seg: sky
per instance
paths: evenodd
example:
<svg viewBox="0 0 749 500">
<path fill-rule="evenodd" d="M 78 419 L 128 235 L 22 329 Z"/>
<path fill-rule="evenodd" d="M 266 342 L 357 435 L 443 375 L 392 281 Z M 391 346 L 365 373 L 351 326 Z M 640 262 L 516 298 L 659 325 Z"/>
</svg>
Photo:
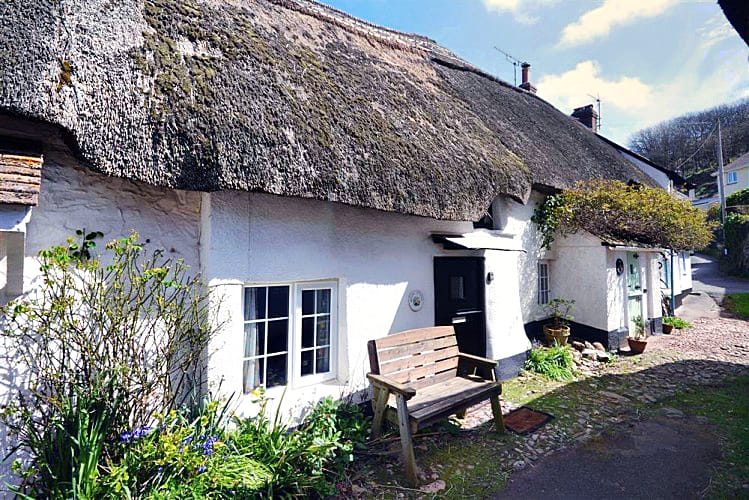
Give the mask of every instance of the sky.
<svg viewBox="0 0 749 500">
<path fill-rule="evenodd" d="M 670 0 L 322 0 L 327 4 L 368 21 L 394 29 L 428 36 L 476 66 L 510 83 L 515 81 L 513 64 L 496 47 L 517 59 L 531 63 L 531 81 L 538 89 L 538 95 L 569 115 L 575 107 L 594 103 L 593 95 L 600 97 L 602 134 L 626 146 L 633 132 L 676 116 L 749 97 L 749 49 L 727 21 L 716 1 Z M 516 79 L 520 83 L 520 67 Z"/>
</svg>

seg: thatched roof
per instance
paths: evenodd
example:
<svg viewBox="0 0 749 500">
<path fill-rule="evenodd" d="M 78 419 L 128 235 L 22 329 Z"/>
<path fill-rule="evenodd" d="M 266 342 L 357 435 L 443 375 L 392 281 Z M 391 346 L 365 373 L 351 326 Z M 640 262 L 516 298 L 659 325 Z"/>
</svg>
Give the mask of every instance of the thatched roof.
<svg viewBox="0 0 749 500">
<path fill-rule="evenodd" d="M 337 201 L 353 205 L 446 219 L 477 220 L 497 194 L 526 199 L 532 183 L 562 188 L 583 178 L 638 178 L 637 171 L 582 126 L 538 98 L 481 73 L 429 39 L 376 27 L 314 2 L 298 0 L 64 0 L 40 2 L 5 0 L 0 6 L 0 111 L 53 123 L 65 130 L 77 155 L 95 170 L 160 186 L 205 191 L 237 189 Z"/>
</svg>

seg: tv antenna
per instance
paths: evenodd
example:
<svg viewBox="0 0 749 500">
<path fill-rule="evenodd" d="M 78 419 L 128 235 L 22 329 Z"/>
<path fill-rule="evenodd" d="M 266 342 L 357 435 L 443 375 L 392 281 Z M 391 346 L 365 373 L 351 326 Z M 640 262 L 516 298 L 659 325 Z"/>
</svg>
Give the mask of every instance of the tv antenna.
<svg viewBox="0 0 749 500">
<path fill-rule="evenodd" d="M 596 132 L 600 131 L 601 127 L 602 120 L 601 115 L 601 105 L 600 94 L 597 93 L 595 96 L 591 94 L 586 94 L 590 97 L 595 100 L 597 109 L 597 115 L 598 115 L 596 127 Z"/>
<path fill-rule="evenodd" d="M 517 86 L 517 67 L 523 62 L 521 61 L 505 51 L 495 46 L 494 49 L 496 50 L 505 56 L 505 59 L 513 65 L 514 81 L 514 85 Z"/>
</svg>

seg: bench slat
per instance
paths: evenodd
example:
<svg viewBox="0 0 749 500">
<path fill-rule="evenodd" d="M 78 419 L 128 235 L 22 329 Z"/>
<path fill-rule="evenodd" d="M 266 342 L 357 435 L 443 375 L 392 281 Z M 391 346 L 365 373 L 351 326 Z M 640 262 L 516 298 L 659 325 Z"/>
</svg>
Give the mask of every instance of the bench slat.
<svg viewBox="0 0 749 500">
<path fill-rule="evenodd" d="M 386 336 L 376 340 L 378 350 L 380 349 L 404 345 L 447 336 L 455 336 L 454 331 L 452 326 L 440 326 L 438 327 L 432 327 L 410 330 L 391 335 Z"/>
<path fill-rule="evenodd" d="M 449 410 L 461 404 L 464 400 L 478 397 L 484 400 L 488 394 L 500 391 L 498 383 L 490 382 L 473 382 L 469 380 L 467 385 L 459 386 L 454 386 L 452 391 L 448 390 L 444 391 L 442 396 L 438 395 L 426 401 L 420 403 L 418 400 L 414 406 L 419 405 L 419 407 L 413 410 L 409 407 L 409 412 L 412 418 L 418 421 L 424 420 L 434 415 L 440 414 L 442 411 Z"/>
<path fill-rule="evenodd" d="M 452 346 L 447 348 L 408 357 L 401 358 L 387 362 L 381 363 L 380 368 L 381 373 L 385 376 L 390 376 L 390 375 L 406 369 L 414 368 L 446 359 L 457 356 L 459 351 L 457 346 Z"/>
<path fill-rule="evenodd" d="M 403 357 L 416 355 L 425 352 L 432 351 L 449 347 L 457 346 L 457 341 L 455 335 L 429 340 L 419 343 L 410 344 L 396 347 L 389 349 L 381 349 L 379 345 L 379 340 L 375 341 L 377 348 L 378 359 L 381 368 L 384 363 Z"/>
<path fill-rule="evenodd" d="M 446 371 L 457 370 L 458 364 L 458 357 L 452 357 L 438 362 L 389 375 L 388 378 L 401 383 L 408 384 L 408 383 L 428 376 L 433 375 Z"/>
<path fill-rule="evenodd" d="M 409 382 L 408 385 L 417 390 L 417 393 L 436 384 L 440 384 L 441 383 L 457 377 L 457 369 L 453 370 L 450 370 L 439 373 L 433 376 L 422 378 L 418 380 Z"/>
</svg>

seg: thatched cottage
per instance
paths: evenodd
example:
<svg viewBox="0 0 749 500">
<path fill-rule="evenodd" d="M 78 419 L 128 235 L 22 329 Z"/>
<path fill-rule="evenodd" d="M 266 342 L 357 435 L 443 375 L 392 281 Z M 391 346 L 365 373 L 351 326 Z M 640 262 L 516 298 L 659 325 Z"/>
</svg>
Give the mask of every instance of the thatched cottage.
<svg viewBox="0 0 749 500">
<path fill-rule="evenodd" d="M 307 0 L 153 0 L 33 2 L 10 0 L 0 6 L 0 238 L 3 294 L 7 300 L 35 285 L 37 251 L 59 242 L 79 228 L 101 231 L 110 239 L 137 229 L 151 244 L 186 260 L 223 302 L 226 323 L 209 364 L 209 377 L 226 391 L 244 395 L 261 384 L 272 398 L 286 388 L 289 406 L 366 387 L 366 341 L 398 331 L 437 324 L 455 324 L 464 350 L 500 360 L 501 375 L 515 373 L 530 346 L 523 327 L 545 317 L 540 305 L 573 284 L 582 291 L 597 264 L 576 249 L 545 253 L 529 217 L 544 194 L 586 179 L 607 178 L 655 182 L 584 126 L 529 92 L 488 75 L 426 38 L 381 28 Z M 578 300 L 580 309 L 611 319 L 587 326 L 605 333 L 626 326 L 626 311 L 597 308 L 620 283 L 602 282 Z"/>
</svg>

